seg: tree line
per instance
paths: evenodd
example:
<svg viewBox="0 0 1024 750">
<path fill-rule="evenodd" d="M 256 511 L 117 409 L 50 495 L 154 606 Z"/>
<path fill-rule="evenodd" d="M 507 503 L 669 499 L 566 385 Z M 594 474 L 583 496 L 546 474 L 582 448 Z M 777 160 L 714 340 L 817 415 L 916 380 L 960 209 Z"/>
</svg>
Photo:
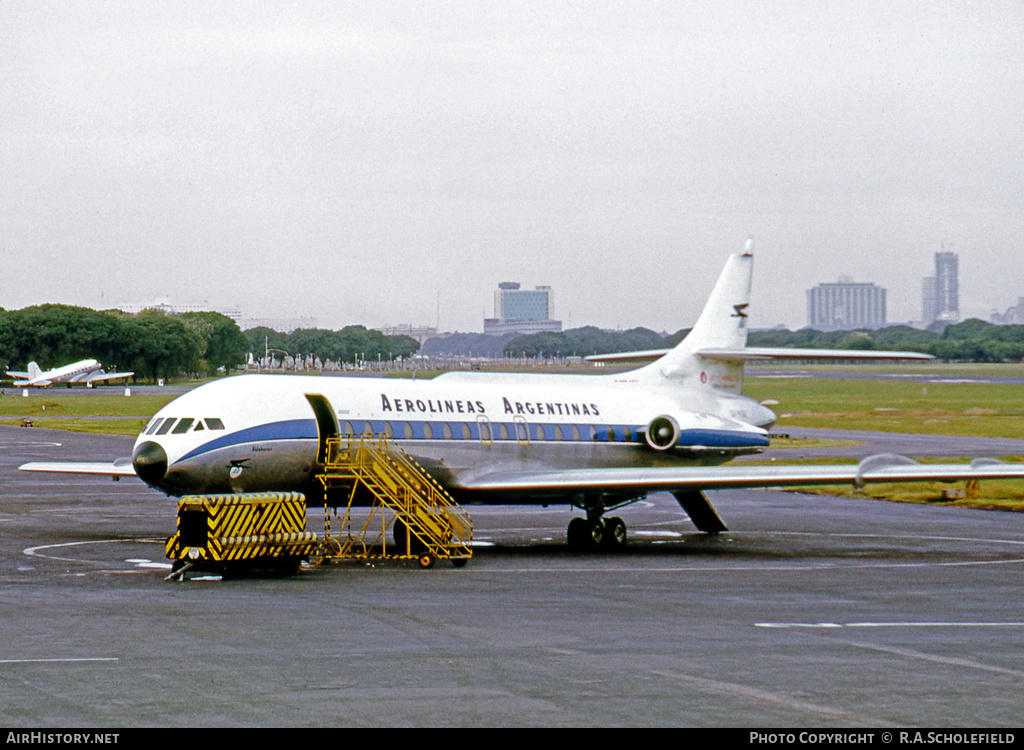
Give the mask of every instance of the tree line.
<svg viewBox="0 0 1024 750">
<path fill-rule="evenodd" d="M 239 368 L 246 363 L 250 352 L 261 357 L 269 339 L 270 347 L 296 357 L 311 355 L 325 361 L 354 362 L 357 355 L 365 358 L 409 356 L 416 351 L 418 343 L 407 337 L 388 337 L 360 326 L 351 326 L 340 331 L 300 330 L 289 335 L 262 328 L 242 332 L 233 320 L 217 312 L 194 312 L 170 314 L 157 310 L 147 310 L 134 314 L 114 310 L 98 311 L 88 308 L 54 304 L 46 304 L 10 311 L 0 308 L 0 359 L 8 369 L 25 370 L 29 361 L 35 361 L 43 370 L 94 357 L 108 370 L 134 371 L 138 380 L 173 379 L 185 374 L 207 375 Z"/>
<path fill-rule="evenodd" d="M 872 350 L 903 350 L 930 354 L 944 361 L 979 362 L 996 362 L 1021 361 L 1024 357 L 1024 325 L 997 325 L 977 319 L 969 319 L 946 327 L 942 331 L 922 330 L 903 325 L 896 325 L 874 330 L 823 332 L 806 328 L 795 332 L 784 330 L 751 332 L 747 343 L 752 346 L 780 346 Z"/>
<path fill-rule="evenodd" d="M 95 358 L 108 370 L 134 371 L 138 380 L 178 377 L 182 373 L 211 374 L 220 368 L 231 369 L 245 362 L 247 354 L 245 340 L 236 323 L 224 315 L 213 312 L 193 312 L 170 315 L 158 310 L 146 310 L 136 315 L 115 310 L 99 311 L 88 308 L 54 304 L 45 304 L 12 311 L 0 310 L 0 357 L 10 368 L 24 370 L 29 361 L 35 361 L 43 369 L 58 367 L 82 359 Z"/>
<path fill-rule="evenodd" d="M 512 357 L 567 357 L 574 356 L 583 357 L 591 355 L 664 348 L 667 346 L 665 338 L 650 329 L 640 327 L 621 332 L 611 332 L 590 326 L 559 332 L 544 332 L 516 337 L 506 343 L 504 347 L 504 355 Z"/>
<path fill-rule="evenodd" d="M 268 349 L 274 356 L 283 352 L 290 356 L 298 358 L 313 357 L 325 361 L 354 364 L 358 361 L 388 361 L 400 358 L 405 359 L 416 353 L 419 348 L 418 341 L 407 336 L 388 336 L 360 325 L 351 325 L 337 331 L 322 329 L 298 329 L 288 335 L 263 326 L 244 331 L 247 348 L 258 360 Z"/>
<path fill-rule="evenodd" d="M 1019 361 L 1024 359 L 1024 325 L 996 325 L 976 319 L 971 319 L 949 326 L 940 332 L 916 329 L 905 325 L 896 325 L 876 330 L 865 330 L 824 332 L 809 328 L 792 331 L 781 329 L 753 331 L 748 336 L 748 346 L 838 349 L 911 351 L 930 354 L 942 360 L 984 362 Z M 644 327 L 622 332 L 606 332 L 590 326 L 557 333 L 540 333 L 516 337 L 503 345 L 506 356 L 547 357 L 584 356 L 672 347 L 684 338 L 690 329 L 683 329 L 664 337 Z"/>
</svg>

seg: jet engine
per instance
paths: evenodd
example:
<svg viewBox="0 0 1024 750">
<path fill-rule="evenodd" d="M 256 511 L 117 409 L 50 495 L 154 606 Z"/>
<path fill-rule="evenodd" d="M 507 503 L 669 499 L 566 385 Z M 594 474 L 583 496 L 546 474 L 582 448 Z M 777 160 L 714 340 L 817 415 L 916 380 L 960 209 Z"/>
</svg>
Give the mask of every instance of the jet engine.
<svg viewBox="0 0 1024 750">
<path fill-rule="evenodd" d="M 645 432 L 645 440 L 648 446 L 657 451 L 668 451 L 678 443 L 680 436 L 680 428 L 678 423 L 673 417 L 666 415 L 659 415 L 650 422 Z"/>
</svg>

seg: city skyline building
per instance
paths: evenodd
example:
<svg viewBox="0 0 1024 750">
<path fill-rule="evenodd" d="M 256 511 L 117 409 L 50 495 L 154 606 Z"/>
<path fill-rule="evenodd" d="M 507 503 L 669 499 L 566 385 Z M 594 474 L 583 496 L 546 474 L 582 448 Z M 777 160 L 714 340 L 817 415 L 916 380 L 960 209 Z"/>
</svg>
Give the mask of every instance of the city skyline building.
<svg viewBox="0 0 1024 750">
<path fill-rule="evenodd" d="M 991 316 L 991 322 L 1000 325 L 1019 325 L 1024 324 L 1024 297 L 1018 297 L 1016 305 L 1009 308 L 1003 313 L 994 310 Z"/>
<path fill-rule="evenodd" d="M 403 324 L 381 327 L 377 329 L 382 335 L 390 337 L 395 336 L 406 336 L 415 340 L 421 345 L 427 340 L 438 336 L 440 331 L 434 326 Z"/>
<path fill-rule="evenodd" d="M 318 329 L 318 319 L 311 316 L 299 317 L 276 318 L 266 317 L 247 317 L 239 321 L 239 327 L 243 330 L 248 330 L 263 327 L 282 333 L 289 334 L 299 329 Z"/>
<path fill-rule="evenodd" d="M 192 304 L 173 303 L 166 298 L 149 303 L 124 303 L 117 305 L 115 309 L 132 314 L 137 314 L 147 310 L 156 310 L 168 314 L 177 314 L 197 312 L 216 312 L 229 318 L 237 324 L 241 324 L 242 318 L 241 310 L 238 306 L 228 307 L 213 305 L 208 303 Z"/>
<path fill-rule="evenodd" d="M 922 291 L 922 322 L 926 326 L 938 321 L 953 323 L 960 321 L 958 270 L 958 256 L 953 252 L 944 250 L 935 254 L 935 276 L 923 278 Z"/>
<path fill-rule="evenodd" d="M 523 290 L 518 282 L 501 282 L 498 289 L 494 293 L 494 317 L 484 319 L 484 333 L 495 335 L 510 333 L 518 333 L 525 334 L 543 332 L 560 332 L 562 328 L 561 320 L 552 320 L 554 294 L 550 286 L 538 286 L 533 290 Z"/>
<path fill-rule="evenodd" d="M 835 283 L 823 283 L 807 291 L 808 325 L 812 328 L 825 331 L 840 330 L 851 330 L 861 328 L 879 328 L 885 326 L 887 321 L 886 302 L 887 290 L 872 283 L 864 282 L 853 282 L 847 278 L 841 278 Z"/>
</svg>

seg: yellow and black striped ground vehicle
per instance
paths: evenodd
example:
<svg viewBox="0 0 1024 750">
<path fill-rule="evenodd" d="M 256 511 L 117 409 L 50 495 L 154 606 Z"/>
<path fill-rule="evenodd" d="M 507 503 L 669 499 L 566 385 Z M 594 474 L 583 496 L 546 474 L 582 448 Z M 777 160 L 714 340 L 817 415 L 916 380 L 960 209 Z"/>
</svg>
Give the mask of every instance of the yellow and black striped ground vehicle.
<svg viewBox="0 0 1024 750">
<path fill-rule="evenodd" d="M 282 573 L 296 573 L 303 560 L 316 551 L 318 540 L 316 533 L 305 531 L 306 511 L 305 497 L 300 493 L 290 492 L 185 496 L 179 500 L 176 534 L 167 540 L 166 556 L 175 561 L 169 579 L 182 579 L 188 570 L 214 571 L 225 575 L 239 574 L 254 570 L 264 570 Z"/>
</svg>

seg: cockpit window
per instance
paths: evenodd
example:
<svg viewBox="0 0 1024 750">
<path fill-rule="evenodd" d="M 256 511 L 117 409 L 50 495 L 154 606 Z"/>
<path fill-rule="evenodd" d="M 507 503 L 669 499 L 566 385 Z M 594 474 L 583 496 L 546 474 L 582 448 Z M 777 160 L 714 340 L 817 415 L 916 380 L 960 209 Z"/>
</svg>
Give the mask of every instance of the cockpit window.
<svg viewBox="0 0 1024 750">
<path fill-rule="evenodd" d="M 163 435 L 167 433 L 175 422 L 176 418 L 167 418 L 156 432 L 157 435 Z"/>
<path fill-rule="evenodd" d="M 149 427 L 146 431 L 146 434 L 152 434 L 159 426 L 163 422 L 163 418 L 155 418 L 151 423 Z"/>
<path fill-rule="evenodd" d="M 194 421 L 193 418 L 182 418 L 172 431 L 172 434 L 181 434 L 186 432 Z"/>
<path fill-rule="evenodd" d="M 218 418 L 205 418 L 205 422 L 207 427 L 212 430 L 221 430 L 225 429 L 223 422 Z"/>
</svg>

